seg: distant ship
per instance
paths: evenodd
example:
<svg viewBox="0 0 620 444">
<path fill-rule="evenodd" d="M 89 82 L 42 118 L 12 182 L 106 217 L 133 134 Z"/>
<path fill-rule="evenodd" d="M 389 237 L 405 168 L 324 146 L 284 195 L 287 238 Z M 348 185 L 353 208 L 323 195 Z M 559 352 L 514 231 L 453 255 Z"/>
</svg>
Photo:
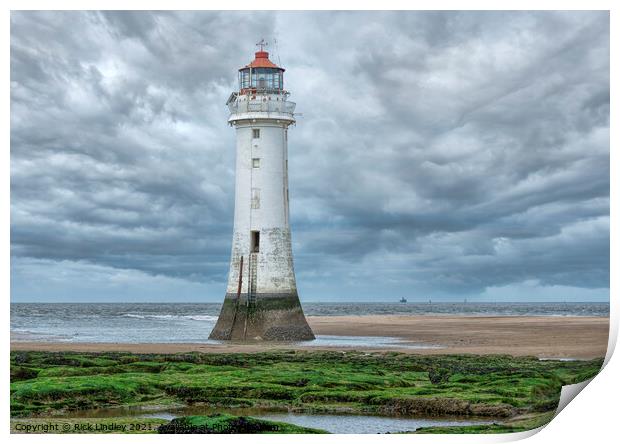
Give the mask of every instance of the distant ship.
<svg viewBox="0 0 620 444">
<path fill-rule="evenodd" d="M 407 303 L 407 299 L 403 297 L 402 297 L 399 302 L 402 303 Z"/>
</svg>

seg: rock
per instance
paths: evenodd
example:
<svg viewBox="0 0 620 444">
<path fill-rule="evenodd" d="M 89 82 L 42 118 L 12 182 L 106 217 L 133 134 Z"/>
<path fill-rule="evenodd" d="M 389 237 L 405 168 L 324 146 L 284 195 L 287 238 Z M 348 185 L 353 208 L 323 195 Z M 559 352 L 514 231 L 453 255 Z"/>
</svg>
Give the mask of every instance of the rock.
<svg viewBox="0 0 620 444">
<path fill-rule="evenodd" d="M 382 405 L 379 409 L 383 414 L 410 415 L 414 415 L 418 414 L 435 416 L 446 415 L 466 415 L 479 416 L 502 417 L 508 417 L 515 414 L 515 410 L 512 406 L 505 404 L 487 404 L 479 403 L 473 404 L 467 401 L 454 398 L 423 398 L 414 398 L 392 399 Z"/>
</svg>

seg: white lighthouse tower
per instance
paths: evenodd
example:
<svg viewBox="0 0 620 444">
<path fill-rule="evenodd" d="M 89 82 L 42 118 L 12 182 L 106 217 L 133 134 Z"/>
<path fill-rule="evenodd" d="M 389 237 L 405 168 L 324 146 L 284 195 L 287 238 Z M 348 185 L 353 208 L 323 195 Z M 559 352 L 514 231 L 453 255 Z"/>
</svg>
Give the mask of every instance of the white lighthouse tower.
<svg viewBox="0 0 620 444">
<path fill-rule="evenodd" d="M 227 291 L 218 321 L 210 335 L 211 339 L 238 340 L 306 340 L 315 339 L 302 311 L 297 292 L 293 263 L 289 214 L 287 135 L 289 126 L 295 123 L 294 114 L 295 103 L 288 101 L 289 94 L 283 87 L 283 69 L 270 61 L 262 40 L 252 62 L 239 70 L 239 91 L 232 93 L 227 103 L 231 113 L 228 123 L 236 129 L 236 171 L 234 229 Z"/>
</svg>

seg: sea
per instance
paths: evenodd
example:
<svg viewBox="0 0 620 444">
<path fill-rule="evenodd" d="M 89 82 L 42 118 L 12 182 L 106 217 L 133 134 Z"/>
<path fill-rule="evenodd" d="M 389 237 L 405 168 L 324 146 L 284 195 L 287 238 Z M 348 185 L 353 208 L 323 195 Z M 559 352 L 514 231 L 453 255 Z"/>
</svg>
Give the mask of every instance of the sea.
<svg viewBox="0 0 620 444">
<path fill-rule="evenodd" d="M 122 343 L 211 343 L 208 337 L 216 321 L 221 307 L 221 303 L 11 303 L 11 341 Z M 304 312 L 309 316 L 370 315 L 423 315 L 427 316 L 448 315 L 475 316 L 609 316 L 609 303 L 582 303 L 578 302 L 548 303 L 428 303 L 303 303 Z"/>
</svg>

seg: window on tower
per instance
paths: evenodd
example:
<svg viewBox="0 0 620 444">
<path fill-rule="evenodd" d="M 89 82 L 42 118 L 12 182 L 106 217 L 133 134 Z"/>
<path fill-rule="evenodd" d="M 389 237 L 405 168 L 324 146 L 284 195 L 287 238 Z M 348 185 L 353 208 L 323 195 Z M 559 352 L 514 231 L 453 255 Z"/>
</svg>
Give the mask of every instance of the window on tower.
<svg viewBox="0 0 620 444">
<path fill-rule="evenodd" d="M 253 158 L 252 161 L 252 167 L 255 168 L 260 168 L 260 158 Z"/>
<path fill-rule="evenodd" d="M 260 129 L 253 129 L 252 131 L 252 135 L 254 139 L 256 139 L 260 138 Z"/>
</svg>

